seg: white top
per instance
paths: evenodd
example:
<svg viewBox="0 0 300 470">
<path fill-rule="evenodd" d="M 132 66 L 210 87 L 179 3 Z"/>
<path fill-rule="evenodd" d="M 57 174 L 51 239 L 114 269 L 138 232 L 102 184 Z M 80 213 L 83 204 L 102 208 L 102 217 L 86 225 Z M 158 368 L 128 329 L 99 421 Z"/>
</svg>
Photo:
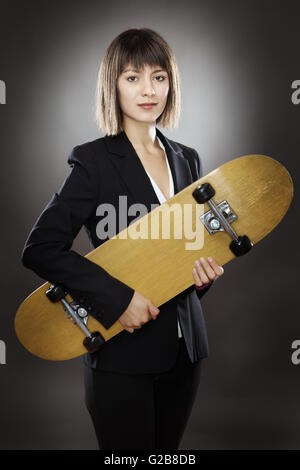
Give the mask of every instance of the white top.
<svg viewBox="0 0 300 470">
<path fill-rule="evenodd" d="M 156 135 L 159 144 L 162 149 L 164 150 L 164 154 L 165 156 L 168 169 L 169 177 L 169 188 L 170 198 L 174 196 L 174 184 L 173 179 L 168 160 L 166 153 L 165 148 L 160 139 Z M 149 177 L 153 187 L 159 200 L 161 204 L 167 200 L 162 192 L 159 187 L 146 169 L 145 170 L 146 172 Z M 182 338 L 182 334 L 179 322 L 179 320 L 177 320 L 178 328 L 178 336 Z"/>
</svg>

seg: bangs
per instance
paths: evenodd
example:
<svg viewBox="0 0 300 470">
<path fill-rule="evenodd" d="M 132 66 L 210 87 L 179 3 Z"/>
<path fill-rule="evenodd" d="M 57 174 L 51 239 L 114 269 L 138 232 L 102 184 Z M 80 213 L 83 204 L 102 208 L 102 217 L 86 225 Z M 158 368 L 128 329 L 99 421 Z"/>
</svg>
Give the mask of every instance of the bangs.
<svg viewBox="0 0 300 470">
<path fill-rule="evenodd" d="M 119 60 L 117 66 L 117 72 L 118 76 L 123 73 L 126 67 L 130 65 L 130 66 L 139 71 L 143 69 L 145 65 L 154 66 L 159 66 L 163 69 L 169 72 L 169 58 L 166 50 L 158 43 L 153 40 L 153 37 L 147 37 L 147 35 L 133 35 L 128 38 L 128 34 L 120 44 Z"/>
</svg>

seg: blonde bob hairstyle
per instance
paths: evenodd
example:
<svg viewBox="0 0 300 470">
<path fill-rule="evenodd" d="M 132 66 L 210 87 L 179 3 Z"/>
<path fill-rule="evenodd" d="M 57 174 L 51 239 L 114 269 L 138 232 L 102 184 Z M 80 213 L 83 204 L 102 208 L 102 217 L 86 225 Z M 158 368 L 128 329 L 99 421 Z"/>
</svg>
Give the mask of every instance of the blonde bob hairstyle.
<svg viewBox="0 0 300 470">
<path fill-rule="evenodd" d="M 119 102 L 117 86 L 117 79 L 129 64 L 138 70 L 142 70 L 145 65 L 154 66 L 159 66 L 167 71 L 169 79 L 169 88 L 167 100 L 164 110 L 158 118 L 156 122 L 161 127 L 169 129 L 177 127 L 181 109 L 181 103 L 180 82 L 179 73 L 175 57 L 166 41 L 156 32 L 148 28 L 128 29 L 117 36 L 108 47 L 101 62 L 98 73 L 95 104 L 95 118 L 98 129 L 109 135 L 115 135 L 123 131 L 122 122 L 122 112 Z"/>
</svg>

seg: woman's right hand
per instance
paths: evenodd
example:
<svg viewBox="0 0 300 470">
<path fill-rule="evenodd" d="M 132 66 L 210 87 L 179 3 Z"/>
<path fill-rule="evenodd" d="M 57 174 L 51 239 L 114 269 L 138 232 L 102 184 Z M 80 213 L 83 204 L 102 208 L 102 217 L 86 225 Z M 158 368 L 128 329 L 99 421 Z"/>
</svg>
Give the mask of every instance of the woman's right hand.
<svg viewBox="0 0 300 470">
<path fill-rule="evenodd" d="M 146 323 L 151 319 L 155 319 L 160 311 L 149 299 L 145 297 L 141 294 L 139 292 L 135 291 L 130 303 L 127 308 L 124 312 L 118 319 L 122 325 L 128 332 L 133 333 L 134 329 L 138 329 Z"/>
</svg>

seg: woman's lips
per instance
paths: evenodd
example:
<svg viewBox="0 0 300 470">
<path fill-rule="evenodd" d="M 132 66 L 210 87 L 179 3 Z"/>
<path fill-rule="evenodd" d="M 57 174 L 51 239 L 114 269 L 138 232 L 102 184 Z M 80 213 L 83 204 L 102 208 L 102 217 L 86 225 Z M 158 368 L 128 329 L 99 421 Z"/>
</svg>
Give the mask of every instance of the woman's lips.
<svg viewBox="0 0 300 470">
<path fill-rule="evenodd" d="M 148 105 L 144 104 L 140 104 L 142 105 L 137 105 L 144 109 L 151 109 L 155 106 L 157 105 L 155 104 L 148 104 L 150 105 L 146 104 Z"/>
</svg>

